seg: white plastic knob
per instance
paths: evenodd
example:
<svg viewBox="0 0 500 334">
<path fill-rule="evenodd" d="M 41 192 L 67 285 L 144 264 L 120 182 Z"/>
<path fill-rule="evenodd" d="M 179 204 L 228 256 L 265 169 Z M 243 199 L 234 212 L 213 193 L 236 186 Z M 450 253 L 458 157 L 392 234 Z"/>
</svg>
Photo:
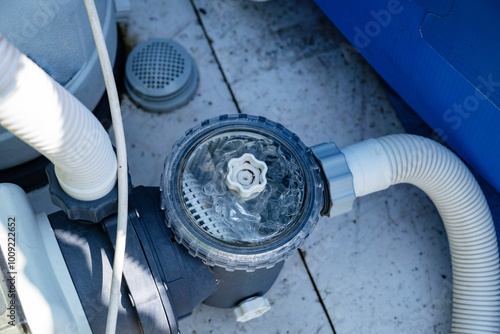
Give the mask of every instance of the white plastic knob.
<svg viewBox="0 0 500 334">
<path fill-rule="evenodd" d="M 239 158 L 233 158 L 228 163 L 228 173 L 226 179 L 226 185 L 244 199 L 249 199 L 254 197 L 265 189 L 267 182 L 266 178 L 267 166 L 264 162 L 255 158 L 253 154 L 245 153 Z"/>
<path fill-rule="evenodd" d="M 242 302 L 235 308 L 233 312 L 235 317 L 238 322 L 245 322 L 253 319 L 259 317 L 271 309 L 268 299 L 264 297 L 253 297 Z"/>
</svg>

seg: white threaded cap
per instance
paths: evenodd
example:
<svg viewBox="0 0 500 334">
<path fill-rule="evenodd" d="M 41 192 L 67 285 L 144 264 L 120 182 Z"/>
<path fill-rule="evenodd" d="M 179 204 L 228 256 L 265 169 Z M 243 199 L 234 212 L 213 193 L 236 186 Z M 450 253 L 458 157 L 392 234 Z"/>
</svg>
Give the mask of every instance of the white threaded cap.
<svg viewBox="0 0 500 334">
<path fill-rule="evenodd" d="M 264 297 L 253 297 L 242 302 L 235 308 L 233 312 L 235 317 L 238 322 L 245 322 L 259 317 L 271 309 L 268 299 Z"/>
</svg>

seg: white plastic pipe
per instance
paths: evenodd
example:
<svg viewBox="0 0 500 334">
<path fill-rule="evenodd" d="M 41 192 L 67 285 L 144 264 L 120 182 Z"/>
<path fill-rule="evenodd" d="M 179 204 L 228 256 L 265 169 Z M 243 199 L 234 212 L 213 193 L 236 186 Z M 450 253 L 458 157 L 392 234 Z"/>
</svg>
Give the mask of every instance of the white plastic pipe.
<svg viewBox="0 0 500 334">
<path fill-rule="evenodd" d="M 394 184 L 407 183 L 417 186 L 430 197 L 440 214 L 447 232 L 451 251 L 453 275 L 453 308 L 452 333 L 500 333 L 500 271 L 497 239 L 491 215 L 483 194 L 476 181 L 464 163 L 450 151 L 441 145 L 429 139 L 411 135 L 393 135 L 377 139 L 371 139 L 342 149 L 353 176 L 355 192 L 358 197 L 385 189 Z"/>
<path fill-rule="evenodd" d="M 0 35 L 0 124 L 45 156 L 55 165 L 55 170 L 59 184 L 65 192 L 74 198 L 85 201 L 98 199 L 107 194 L 114 187 L 117 177 L 117 163 L 110 140 L 105 130 L 92 113 L 78 100 L 68 92 L 33 62 Z"/>
</svg>

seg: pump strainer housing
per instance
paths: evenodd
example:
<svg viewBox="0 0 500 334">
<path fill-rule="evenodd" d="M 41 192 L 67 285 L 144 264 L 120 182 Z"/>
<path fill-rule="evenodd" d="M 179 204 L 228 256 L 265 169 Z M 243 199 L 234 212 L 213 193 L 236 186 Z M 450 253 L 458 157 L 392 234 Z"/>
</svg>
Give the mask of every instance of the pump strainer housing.
<svg viewBox="0 0 500 334">
<path fill-rule="evenodd" d="M 187 247 L 191 255 L 201 258 L 209 265 L 222 267 L 228 270 L 241 270 L 252 271 L 262 268 L 270 268 L 284 259 L 300 246 L 317 222 L 323 201 L 320 169 L 310 150 L 303 144 L 297 136 L 279 124 L 260 117 L 241 114 L 221 117 L 208 120 L 188 131 L 185 136 L 176 143 L 171 154 L 166 160 L 161 182 L 162 192 L 162 207 L 165 211 L 167 224 L 173 229 L 177 241 Z M 228 161 L 250 154 L 267 166 L 265 189 L 254 197 L 247 198 L 227 187 Z"/>
<path fill-rule="evenodd" d="M 173 110 L 187 103 L 195 94 L 198 83 L 198 70 L 195 61 L 183 47 L 175 41 L 167 39 L 153 39 L 140 44 L 133 49 L 127 60 L 125 71 L 125 86 L 131 98 L 145 110 L 156 112 L 165 112 Z"/>
</svg>

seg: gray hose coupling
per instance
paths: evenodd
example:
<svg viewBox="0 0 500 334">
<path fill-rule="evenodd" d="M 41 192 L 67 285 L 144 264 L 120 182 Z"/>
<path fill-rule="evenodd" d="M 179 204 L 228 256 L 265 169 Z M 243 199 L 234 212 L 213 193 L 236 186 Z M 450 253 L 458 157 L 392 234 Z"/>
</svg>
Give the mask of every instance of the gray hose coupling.
<svg viewBox="0 0 500 334">
<path fill-rule="evenodd" d="M 310 148 L 321 167 L 323 177 L 326 182 L 327 193 L 325 195 L 325 207 L 322 211 L 322 216 L 332 217 L 346 213 L 352 210 L 353 203 L 356 198 L 353 183 L 353 177 L 344 155 L 334 143 L 323 143 Z"/>
</svg>

